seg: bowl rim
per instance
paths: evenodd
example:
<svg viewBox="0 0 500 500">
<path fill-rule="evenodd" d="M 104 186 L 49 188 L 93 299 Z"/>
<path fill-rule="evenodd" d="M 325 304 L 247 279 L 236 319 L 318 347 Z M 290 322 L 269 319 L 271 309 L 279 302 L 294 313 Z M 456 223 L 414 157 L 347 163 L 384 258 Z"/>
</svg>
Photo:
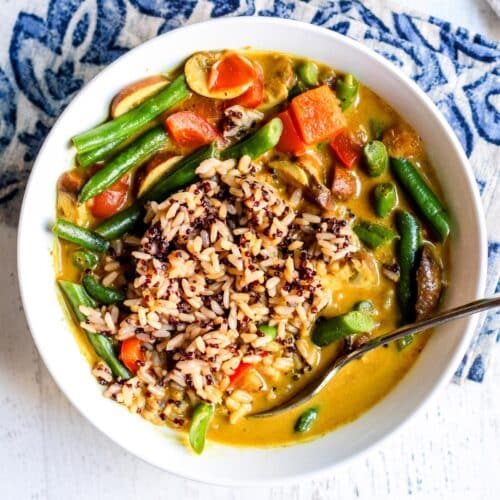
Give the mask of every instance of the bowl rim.
<svg viewBox="0 0 500 500">
<path fill-rule="evenodd" d="M 451 127 L 428 96 L 420 89 L 414 81 L 376 52 L 356 40 L 323 27 L 296 20 L 253 16 L 237 16 L 233 17 L 213 19 L 181 27 L 149 39 L 125 53 L 100 71 L 84 85 L 56 120 L 38 153 L 29 176 L 22 202 L 19 219 L 17 237 L 17 264 L 18 280 L 22 305 L 31 335 L 39 353 L 53 380 L 64 395 L 85 419 L 106 436 L 131 454 L 156 467 L 178 476 L 207 484 L 208 480 L 198 478 L 196 474 L 184 473 L 169 470 L 143 452 L 139 452 L 109 435 L 102 424 L 93 418 L 75 395 L 64 389 L 62 382 L 55 375 L 55 369 L 50 361 L 37 325 L 38 320 L 31 311 L 31 299 L 28 278 L 23 271 L 23 248 L 29 244 L 28 235 L 23 234 L 24 222 L 28 215 L 28 200 L 36 189 L 33 182 L 33 175 L 58 127 L 59 121 L 71 111 L 71 104 L 81 98 L 92 82 L 103 75 L 112 72 L 116 64 L 131 55 L 136 51 L 156 42 L 158 38 L 167 39 L 176 36 L 179 31 L 196 31 L 208 25 L 219 26 L 234 24 L 267 25 L 287 25 L 306 32 L 328 33 L 329 36 L 359 52 L 365 57 L 373 59 L 421 99 L 427 110 L 446 132 L 451 146 L 460 159 L 462 170 L 474 208 L 473 218 L 477 221 L 480 238 L 478 245 L 479 272 L 474 291 L 475 298 L 484 295 L 487 265 L 487 237 L 485 219 L 478 188 L 469 162 L 458 140 Z M 476 315 L 468 318 L 462 337 L 453 354 L 427 394 L 423 396 L 414 411 L 385 434 L 375 438 L 368 446 L 338 461 L 309 472 L 287 476 L 287 480 L 296 481 L 318 477 L 328 471 L 342 467 L 363 456 L 386 441 L 420 414 L 449 382 L 470 343 L 480 317 Z M 212 479 L 209 483 L 227 486 L 254 486 L 283 484 L 284 476 L 257 480 Z"/>
</svg>

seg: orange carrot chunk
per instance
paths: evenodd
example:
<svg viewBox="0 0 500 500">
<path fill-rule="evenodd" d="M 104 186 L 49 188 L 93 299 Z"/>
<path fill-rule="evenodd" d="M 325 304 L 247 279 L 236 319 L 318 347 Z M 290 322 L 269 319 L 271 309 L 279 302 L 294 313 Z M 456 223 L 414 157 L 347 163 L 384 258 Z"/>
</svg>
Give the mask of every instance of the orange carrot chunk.
<svg viewBox="0 0 500 500">
<path fill-rule="evenodd" d="M 200 116 L 195 113 L 188 111 L 181 111 L 166 117 L 165 126 L 169 134 L 179 145 L 187 147 L 198 147 L 211 142 L 215 140 L 219 140 L 221 137 L 219 133 L 210 123 Z"/>
<path fill-rule="evenodd" d="M 253 82 L 256 78 L 256 70 L 253 64 L 245 57 L 233 53 L 229 54 L 218 61 L 211 68 L 208 80 L 208 87 L 212 90 L 224 90 L 236 87 L 240 87 Z"/>
<path fill-rule="evenodd" d="M 276 116 L 281 119 L 283 126 L 283 130 L 277 148 L 281 152 L 294 154 L 296 155 L 300 155 L 304 153 L 306 149 L 306 145 L 300 136 L 288 110 L 285 110 Z"/>
<path fill-rule="evenodd" d="M 351 168 L 358 160 L 361 154 L 361 149 L 358 144 L 354 143 L 347 132 L 344 130 L 336 135 L 330 144 L 331 147 L 339 159 L 346 168 Z"/>
<path fill-rule="evenodd" d="M 135 374 L 139 368 L 142 363 L 144 363 L 145 359 L 144 353 L 141 348 L 141 341 L 135 337 L 131 337 L 123 341 L 121 347 L 120 357 L 123 362 L 128 369 Z"/>
<path fill-rule="evenodd" d="M 302 138 L 306 144 L 314 144 L 333 137 L 342 129 L 346 127 L 346 120 L 341 110 L 340 103 L 330 88 L 326 84 L 298 95 L 291 102 L 290 108 L 293 119 Z"/>
</svg>

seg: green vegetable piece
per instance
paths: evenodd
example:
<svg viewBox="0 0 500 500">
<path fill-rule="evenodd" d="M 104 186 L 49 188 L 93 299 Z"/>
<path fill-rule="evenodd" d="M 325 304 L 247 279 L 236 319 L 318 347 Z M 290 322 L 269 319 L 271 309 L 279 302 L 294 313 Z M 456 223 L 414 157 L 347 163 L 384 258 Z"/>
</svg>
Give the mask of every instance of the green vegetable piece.
<svg viewBox="0 0 500 500">
<path fill-rule="evenodd" d="M 124 234 L 130 231 L 142 218 L 144 211 L 141 205 L 137 203 L 131 204 L 131 206 L 109 218 L 95 228 L 95 232 L 107 240 L 112 240 L 120 238 Z"/>
<path fill-rule="evenodd" d="M 83 271 L 95 269 L 99 261 L 99 256 L 95 253 L 89 250 L 78 250 L 72 253 L 71 257 L 73 265 L 78 269 Z"/>
<path fill-rule="evenodd" d="M 396 344 L 399 351 L 401 351 L 411 344 L 414 340 L 414 335 L 412 334 L 404 337 L 396 341 Z"/>
<path fill-rule="evenodd" d="M 395 207 L 397 203 L 397 193 L 394 184 L 390 183 L 381 183 L 376 186 L 373 192 L 374 204 L 375 212 L 377 216 L 383 218 L 390 214 Z"/>
<path fill-rule="evenodd" d="M 389 164 L 388 154 L 385 145 L 381 141 L 375 140 L 365 145 L 363 149 L 363 153 L 366 169 L 369 176 L 374 177 L 380 176 L 387 168 Z"/>
<path fill-rule="evenodd" d="M 212 405 L 205 403 L 199 403 L 195 408 L 193 412 L 189 433 L 189 439 L 191 447 L 197 454 L 201 454 L 204 449 L 207 431 L 208 431 L 208 426 L 214 411 L 214 409 Z"/>
<path fill-rule="evenodd" d="M 92 275 L 85 275 L 82 281 L 83 286 L 88 294 L 99 303 L 107 305 L 113 304 L 118 305 L 122 303 L 126 298 L 124 293 L 116 289 L 104 286 Z"/>
<path fill-rule="evenodd" d="M 129 379 L 132 375 L 116 356 L 113 347 L 111 340 L 105 336 L 91 332 L 85 331 L 86 336 L 98 356 L 102 358 L 105 363 L 109 366 L 114 376 L 123 380 Z M 85 317 L 79 308 L 82 305 L 89 307 L 95 307 L 96 305 L 92 298 L 86 292 L 82 285 L 65 281 L 57 281 L 74 314 L 79 322 L 84 321 Z"/>
<path fill-rule="evenodd" d="M 297 67 L 297 74 L 300 79 L 306 86 L 311 87 L 318 85 L 318 76 L 319 72 L 316 64 L 310 61 L 306 61 L 302 63 Z"/>
<path fill-rule="evenodd" d="M 382 245 L 391 241 L 397 237 L 397 233 L 388 227 L 378 224 L 362 220 L 358 220 L 353 226 L 353 230 L 364 244 L 371 249 L 375 249 Z"/>
<path fill-rule="evenodd" d="M 375 312 L 375 307 L 372 301 L 368 300 L 361 300 L 355 304 L 353 309 L 360 312 L 367 313 L 371 314 Z"/>
<path fill-rule="evenodd" d="M 288 94 L 288 100 L 290 100 L 307 90 L 309 88 L 299 79 L 295 85 L 291 88 Z"/>
<path fill-rule="evenodd" d="M 416 205 L 424 218 L 431 228 L 436 237 L 442 242 L 446 239 L 450 231 L 450 219 L 442 204 L 433 192 L 417 169 L 409 160 L 402 158 L 391 158 L 390 163 L 392 171 L 399 183 L 403 186 L 405 190 Z"/>
<path fill-rule="evenodd" d="M 278 118 L 274 118 L 249 137 L 229 147 L 221 152 L 221 160 L 233 159 L 231 158 L 238 159 L 247 154 L 253 160 L 258 158 L 278 144 L 283 128 L 282 121 Z"/>
<path fill-rule="evenodd" d="M 396 292 L 403 323 L 407 323 L 413 321 L 415 317 L 416 281 L 417 254 L 421 243 L 420 236 L 420 228 L 416 219 L 409 213 L 405 211 L 401 211 L 396 214 L 396 222 L 400 237 L 399 243 L 396 250 L 397 259 L 400 269 L 400 277 L 396 287 Z"/>
<path fill-rule="evenodd" d="M 106 143 L 99 147 L 83 153 L 76 156 L 78 164 L 82 167 L 87 167 L 96 163 L 100 161 L 104 161 L 110 158 L 116 151 L 121 144 L 125 142 L 125 140 L 121 138 L 107 143 Z"/>
<path fill-rule="evenodd" d="M 369 332 L 375 327 L 375 323 L 370 314 L 366 312 L 356 311 L 350 311 L 350 312 L 337 316 L 329 318 L 320 318 L 316 323 L 312 336 L 313 343 L 321 347 L 328 345 L 347 336 L 362 332 Z"/>
<path fill-rule="evenodd" d="M 106 165 L 92 176 L 83 187 L 79 196 L 79 201 L 84 202 L 102 192 L 112 185 L 128 172 L 134 168 L 138 167 L 147 160 L 164 145 L 167 138 L 166 133 L 162 127 L 158 126 L 144 134 L 126 148 L 115 157 Z"/>
<path fill-rule="evenodd" d="M 369 122 L 370 131 L 371 135 L 374 140 L 380 140 L 386 128 L 386 126 L 382 121 L 375 119 L 370 119 Z"/>
<path fill-rule="evenodd" d="M 273 340 L 276 338 L 277 334 L 277 329 L 275 326 L 265 325 L 260 325 L 257 329 L 265 335 L 272 338 Z"/>
<path fill-rule="evenodd" d="M 81 227 L 62 219 L 58 219 L 52 229 L 53 233 L 60 238 L 93 251 L 100 253 L 107 251 L 110 243 L 97 233 Z"/>
<path fill-rule="evenodd" d="M 318 416 L 318 408 L 312 407 L 303 412 L 297 420 L 294 427 L 295 432 L 301 433 L 308 432 L 312 427 L 316 420 Z"/>
<path fill-rule="evenodd" d="M 161 202 L 170 194 L 192 183 L 196 180 L 196 170 L 201 162 L 207 159 L 217 157 L 218 151 L 215 143 L 211 144 L 198 149 L 190 155 L 182 159 L 176 164 L 173 172 L 169 171 L 163 176 L 149 189 L 144 193 L 140 199 L 141 202 L 150 201 L 154 201 Z"/>
<path fill-rule="evenodd" d="M 337 97 L 341 102 L 341 107 L 342 111 L 344 111 L 351 107 L 355 101 L 358 94 L 359 87 L 359 83 L 352 74 L 346 74 L 343 79 L 337 80 L 336 85 L 336 93 Z"/>
<path fill-rule="evenodd" d="M 129 137 L 140 130 L 149 122 L 158 116 L 164 111 L 172 107 L 188 97 L 189 91 L 184 76 L 180 75 L 171 84 L 162 89 L 156 94 L 147 99 L 141 104 L 120 116 L 114 119 L 76 136 L 72 140 L 76 147 L 79 154 L 99 148 L 105 144 Z"/>
</svg>

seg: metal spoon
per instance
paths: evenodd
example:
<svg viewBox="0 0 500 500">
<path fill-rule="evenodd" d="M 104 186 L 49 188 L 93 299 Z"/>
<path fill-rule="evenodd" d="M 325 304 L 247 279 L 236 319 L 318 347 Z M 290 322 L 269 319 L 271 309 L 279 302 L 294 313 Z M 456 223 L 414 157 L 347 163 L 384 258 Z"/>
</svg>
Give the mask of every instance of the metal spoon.
<svg viewBox="0 0 500 500">
<path fill-rule="evenodd" d="M 250 415 L 252 417 L 270 417 L 286 412 L 303 404 L 318 394 L 342 368 L 352 361 L 377 348 L 411 334 L 420 333 L 428 329 L 459 318 L 500 306 L 500 294 L 492 297 L 480 299 L 458 307 L 443 312 L 435 316 L 403 326 L 391 332 L 375 337 L 362 346 L 335 359 L 332 365 L 327 368 L 325 372 L 314 379 L 298 392 L 285 402 L 261 412 Z"/>
</svg>

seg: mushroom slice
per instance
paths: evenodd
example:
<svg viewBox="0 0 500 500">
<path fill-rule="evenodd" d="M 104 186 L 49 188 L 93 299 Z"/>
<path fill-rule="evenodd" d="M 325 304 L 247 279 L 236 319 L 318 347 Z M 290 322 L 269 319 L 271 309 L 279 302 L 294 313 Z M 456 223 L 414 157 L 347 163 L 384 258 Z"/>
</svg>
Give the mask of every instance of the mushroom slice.
<svg viewBox="0 0 500 500">
<path fill-rule="evenodd" d="M 111 117 L 115 118 L 137 106 L 149 97 L 158 92 L 169 83 L 169 80 L 165 77 L 161 75 L 155 75 L 131 84 L 120 91 L 114 98 L 111 105 Z"/>
<path fill-rule="evenodd" d="M 301 189 L 309 189 L 309 176 L 301 167 L 291 162 L 284 160 L 280 160 L 278 161 L 274 161 L 269 164 L 270 168 L 274 170 L 280 179 L 285 183 Z"/>
<path fill-rule="evenodd" d="M 147 172 L 140 184 L 139 187 L 137 196 L 140 197 L 151 187 L 165 174 L 173 170 L 178 161 L 183 157 L 181 156 L 171 156 L 165 159 L 164 155 L 157 158 L 153 158 L 147 167 Z"/>
<path fill-rule="evenodd" d="M 245 92 L 252 85 L 251 81 L 243 85 L 230 88 L 217 90 L 209 89 L 208 82 L 210 70 L 218 59 L 215 54 L 205 52 L 201 52 L 195 54 L 189 58 L 185 64 L 184 71 L 187 83 L 191 90 L 200 95 L 211 98 L 224 100 L 236 98 Z"/>
<path fill-rule="evenodd" d="M 442 269 L 428 245 L 423 245 L 419 263 L 416 274 L 417 289 L 416 306 L 415 305 L 417 319 L 422 319 L 430 316 L 437 307 L 441 294 L 443 286 L 442 277 Z"/>
</svg>

